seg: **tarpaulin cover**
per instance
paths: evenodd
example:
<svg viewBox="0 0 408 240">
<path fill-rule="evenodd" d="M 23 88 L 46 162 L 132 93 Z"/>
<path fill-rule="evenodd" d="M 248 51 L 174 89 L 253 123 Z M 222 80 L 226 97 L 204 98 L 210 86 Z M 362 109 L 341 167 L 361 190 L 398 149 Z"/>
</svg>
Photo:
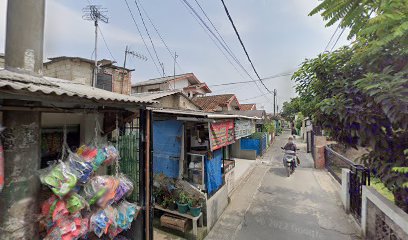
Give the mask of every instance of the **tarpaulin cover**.
<svg viewBox="0 0 408 240">
<path fill-rule="evenodd" d="M 182 122 L 175 120 L 168 120 L 164 121 L 153 121 L 153 171 L 155 174 L 162 173 L 168 177 L 177 178 L 179 174 L 179 163 L 181 148 Z"/>
<path fill-rule="evenodd" d="M 258 157 L 261 153 L 260 139 L 243 138 L 240 139 L 241 143 L 241 150 L 256 150 L 256 153 Z"/>
<path fill-rule="evenodd" d="M 211 159 L 206 158 L 205 164 L 206 178 L 206 183 L 208 194 L 211 195 L 219 189 L 222 185 L 222 175 L 221 170 L 223 153 L 222 155 L 222 149 L 220 149 L 213 152 L 213 158 Z"/>
</svg>

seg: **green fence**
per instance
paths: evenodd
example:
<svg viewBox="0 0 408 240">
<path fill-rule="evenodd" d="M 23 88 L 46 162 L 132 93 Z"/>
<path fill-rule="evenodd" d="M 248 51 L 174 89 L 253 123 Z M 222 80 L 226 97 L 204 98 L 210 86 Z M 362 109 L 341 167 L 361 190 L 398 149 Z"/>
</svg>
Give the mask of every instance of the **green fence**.
<svg viewBox="0 0 408 240">
<path fill-rule="evenodd" d="M 134 184 L 134 189 L 132 193 L 129 197 L 129 200 L 137 202 L 139 198 L 139 139 L 139 133 L 138 129 L 119 137 L 119 143 L 118 143 L 120 155 L 121 156 L 120 165 L 121 172 L 127 175 Z"/>
</svg>

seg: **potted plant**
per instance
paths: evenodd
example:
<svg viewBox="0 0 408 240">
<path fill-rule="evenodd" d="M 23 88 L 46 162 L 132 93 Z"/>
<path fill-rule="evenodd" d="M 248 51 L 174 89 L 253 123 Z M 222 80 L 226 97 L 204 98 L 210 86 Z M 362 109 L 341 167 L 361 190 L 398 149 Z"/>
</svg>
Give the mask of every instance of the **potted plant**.
<svg viewBox="0 0 408 240">
<path fill-rule="evenodd" d="M 174 196 L 171 194 L 169 194 L 165 196 L 163 201 L 161 205 L 163 208 L 167 208 L 171 210 L 175 210 L 176 209 L 176 205 Z"/>
<path fill-rule="evenodd" d="M 194 217 L 198 217 L 200 215 L 202 206 L 200 198 L 196 197 L 195 197 L 191 199 L 190 198 L 189 206 L 190 210 L 190 214 Z"/>
<path fill-rule="evenodd" d="M 178 212 L 183 214 L 187 213 L 187 212 L 189 208 L 188 204 L 190 200 L 190 199 L 186 192 L 183 191 L 179 193 L 177 201 Z"/>
</svg>

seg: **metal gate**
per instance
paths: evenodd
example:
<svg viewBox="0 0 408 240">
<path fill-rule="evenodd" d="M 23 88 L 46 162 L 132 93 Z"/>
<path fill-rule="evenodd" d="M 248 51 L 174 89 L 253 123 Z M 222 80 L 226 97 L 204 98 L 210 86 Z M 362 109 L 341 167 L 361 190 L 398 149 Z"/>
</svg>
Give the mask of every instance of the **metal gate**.
<svg viewBox="0 0 408 240">
<path fill-rule="evenodd" d="M 365 185 L 370 185 L 370 174 L 369 169 L 361 165 L 354 165 L 350 167 L 350 177 L 349 181 L 350 185 L 349 187 L 350 199 L 350 208 L 351 212 L 355 218 L 360 224 L 361 222 L 361 216 L 362 194 L 362 186 Z"/>
</svg>

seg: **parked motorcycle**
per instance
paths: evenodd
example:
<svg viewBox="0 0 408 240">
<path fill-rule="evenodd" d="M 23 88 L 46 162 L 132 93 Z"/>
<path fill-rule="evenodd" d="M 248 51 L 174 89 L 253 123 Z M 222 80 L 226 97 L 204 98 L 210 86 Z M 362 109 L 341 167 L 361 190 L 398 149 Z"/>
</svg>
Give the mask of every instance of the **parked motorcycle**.
<svg viewBox="0 0 408 240">
<path fill-rule="evenodd" d="M 285 150 L 282 146 L 282 148 L 284 151 L 283 163 L 285 167 L 287 174 L 288 177 L 292 174 L 294 173 L 296 166 L 296 161 L 297 159 L 296 152 L 291 150 Z"/>
</svg>

